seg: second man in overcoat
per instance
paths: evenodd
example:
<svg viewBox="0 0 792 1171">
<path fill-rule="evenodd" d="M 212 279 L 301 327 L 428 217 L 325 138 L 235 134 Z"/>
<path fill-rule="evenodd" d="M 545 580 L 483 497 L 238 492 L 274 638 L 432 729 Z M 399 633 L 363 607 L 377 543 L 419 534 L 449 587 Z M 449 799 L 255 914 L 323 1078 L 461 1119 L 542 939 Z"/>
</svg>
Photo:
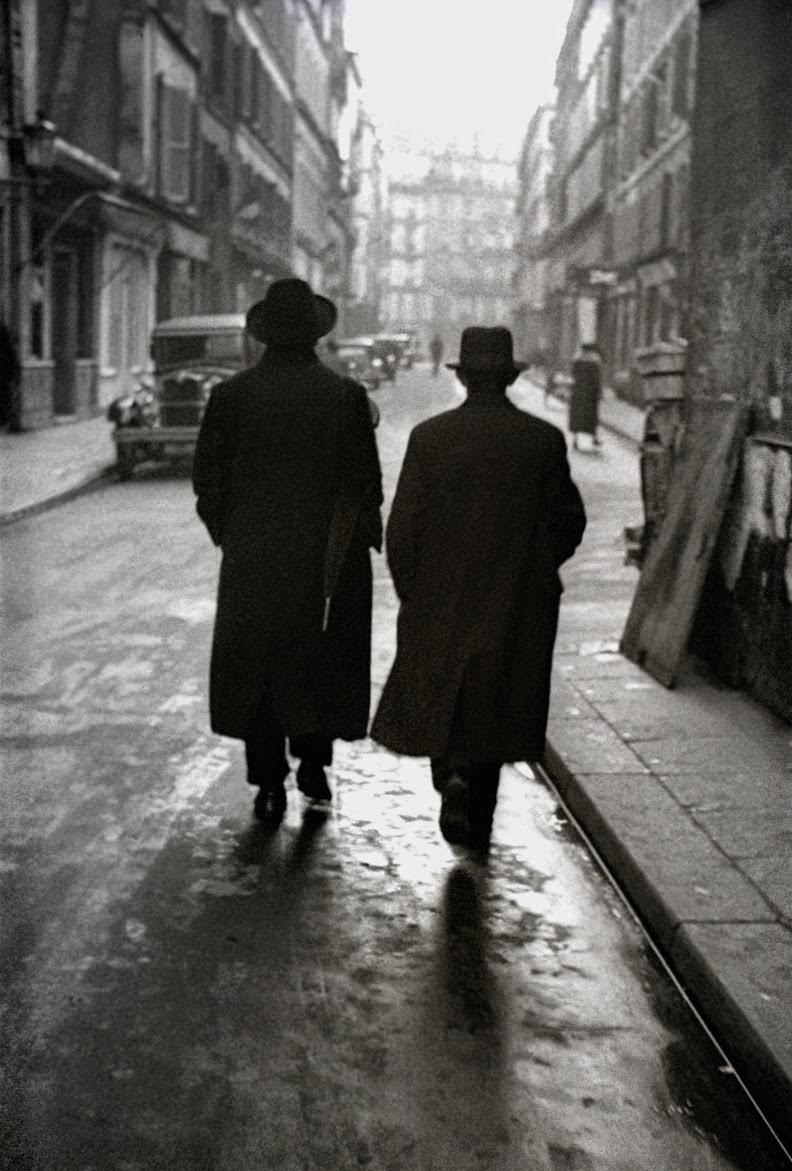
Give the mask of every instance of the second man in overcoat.
<svg viewBox="0 0 792 1171">
<path fill-rule="evenodd" d="M 399 754 L 431 757 L 435 786 L 443 791 L 440 828 L 450 841 L 488 837 L 501 763 L 539 760 L 543 754 L 548 708 L 551 664 L 562 589 L 558 571 L 579 544 L 586 524 L 583 503 L 570 475 L 564 437 L 557 428 L 517 408 L 504 393 L 523 367 L 512 358 L 512 338 L 508 329 L 471 327 L 463 332 L 459 362 L 451 364 L 468 392 L 461 406 L 423 421 L 410 436 L 386 530 L 386 554 L 400 604 L 396 656 L 371 729 L 374 739 Z"/>
</svg>

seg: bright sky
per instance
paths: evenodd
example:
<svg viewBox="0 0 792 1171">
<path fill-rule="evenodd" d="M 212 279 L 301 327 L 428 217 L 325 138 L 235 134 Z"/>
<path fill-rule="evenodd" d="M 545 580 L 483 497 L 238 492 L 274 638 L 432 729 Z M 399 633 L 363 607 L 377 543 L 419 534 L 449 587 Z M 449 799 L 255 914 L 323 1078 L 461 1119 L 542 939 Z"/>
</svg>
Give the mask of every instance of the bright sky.
<svg viewBox="0 0 792 1171">
<path fill-rule="evenodd" d="M 366 105 L 385 140 L 398 133 L 416 142 L 423 137 L 442 143 L 456 138 L 461 145 L 469 145 L 477 133 L 482 148 L 515 157 L 528 123 L 537 106 L 552 99 L 554 70 L 573 0 L 347 0 L 346 35 L 347 47 L 358 54 Z"/>
</svg>

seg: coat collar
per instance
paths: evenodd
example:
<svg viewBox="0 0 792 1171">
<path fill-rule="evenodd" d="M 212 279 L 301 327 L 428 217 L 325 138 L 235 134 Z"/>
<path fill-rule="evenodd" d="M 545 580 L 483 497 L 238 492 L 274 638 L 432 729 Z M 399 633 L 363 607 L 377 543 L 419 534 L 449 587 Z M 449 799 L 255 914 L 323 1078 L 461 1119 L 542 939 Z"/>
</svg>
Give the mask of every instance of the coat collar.
<svg viewBox="0 0 792 1171">
<path fill-rule="evenodd" d="M 475 410 L 508 409 L 518 409 L 505 393 L 495 393 L 483 391 L 469 394 L 460 405 L 460 409 L 465 408 Z"/>
</svg>

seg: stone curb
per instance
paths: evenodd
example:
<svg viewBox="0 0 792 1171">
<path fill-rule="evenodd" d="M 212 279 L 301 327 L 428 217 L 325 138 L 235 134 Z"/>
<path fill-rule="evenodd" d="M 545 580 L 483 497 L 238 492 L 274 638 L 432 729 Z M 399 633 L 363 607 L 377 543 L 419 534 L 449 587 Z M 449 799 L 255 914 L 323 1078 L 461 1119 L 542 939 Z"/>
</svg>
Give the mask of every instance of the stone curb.
<svg viewBox="0 0 792 1171">
<path fill-rule="evenodd" d="M 92 474 L 80 482 L 41 500 L 33 502 L 20 508 L 0 514 L 0 528 L 31 516 L 45 512 L 55 507 L 99 488 L 112 478 L 116 470 L 116 465 L 112 464 L 97 473 Z"/>
<path fill-rule="evenodd" d="M 543 764 L 548 775 L 616 879 L 663 953 L 670 967 L 687 991 L 716 1037 L 724 1043 L 732 1060 L 784 1143 L 792 1150 L 792 1072 L 757 1026 L 740 995 L 716 969 L 698 937 L 700 930 L 712 925 L 682 920 L 662 886 L 653 882 L 642 862 L 587 791 L 581 774 L 574 773 L 548 738 Z"/>
</svg>

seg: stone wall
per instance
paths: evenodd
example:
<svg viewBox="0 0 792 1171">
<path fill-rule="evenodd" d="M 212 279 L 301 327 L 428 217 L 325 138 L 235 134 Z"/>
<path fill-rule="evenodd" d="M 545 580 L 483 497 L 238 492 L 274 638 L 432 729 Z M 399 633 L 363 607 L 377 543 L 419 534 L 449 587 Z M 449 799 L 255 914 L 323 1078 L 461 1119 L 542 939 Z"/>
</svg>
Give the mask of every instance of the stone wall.
<svg viewBox="0 0 792 1171">
<path fill-rule="evenodd" d="M 753 438 L 749 438 L 694 632 L 694 644 L 730 683 L 748 688 L 777 710 L 792 719 L 789 679 L 792 675 L 792 577 L 790 486 L 792 479 L 792 117 L 792 72 L 789 68 L 789 46 L 792 42 L 792 6 L 784 0 L 701 0 L 691 179 L 691 269 L 688 330 L 688 394 L 731 395 L 750 403 Z"/>
</svg>

